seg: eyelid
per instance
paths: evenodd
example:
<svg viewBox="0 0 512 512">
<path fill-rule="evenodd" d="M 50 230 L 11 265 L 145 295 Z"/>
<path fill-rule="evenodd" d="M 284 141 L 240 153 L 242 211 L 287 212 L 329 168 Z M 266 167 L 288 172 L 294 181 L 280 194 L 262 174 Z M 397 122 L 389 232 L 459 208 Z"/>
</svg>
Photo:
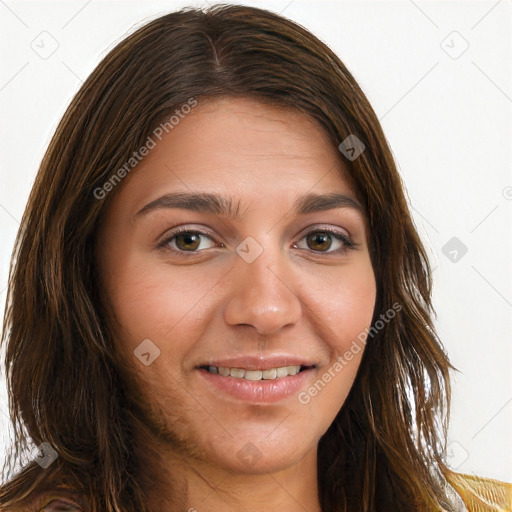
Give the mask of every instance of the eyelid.
<svg viewBox="0 0 512 512">
<path fill-rule="evenodd" d="M 347 238 L 347 239 L 351 240 L 352 238 L 348 230 L 324 224 L 316 224 L 309 226 L 301 231 L 299 235 L 301 240 L 305 236 L 313 232 L 322 232 L 335 233 L 342 236 Z"/>
<path fill-rule="evenodd" d="M 177 235 L 184 233 L 197 233 L 210 238 L 215 241 L 217 237 L 214 232 L 204 227 L 197 228 L 192 224 L 183 225 L 177 226 L 168 230 L 160 237 L 157 242 L 158 246 L 164 245 Z"/>
</svg>

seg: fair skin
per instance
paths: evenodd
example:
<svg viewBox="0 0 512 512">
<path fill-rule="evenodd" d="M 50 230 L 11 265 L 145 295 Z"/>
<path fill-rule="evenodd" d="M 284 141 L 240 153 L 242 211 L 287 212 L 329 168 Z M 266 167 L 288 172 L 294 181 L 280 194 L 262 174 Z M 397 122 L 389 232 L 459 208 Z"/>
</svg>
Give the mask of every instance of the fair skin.
<svg viewBox="0 0 512 512">
<path fill-rule="evenodd" d="M 171 489 L 181 489 L 178 510 L 206 512 L 320 511 L 317 483 L 317 445 L 343 404 L 355 378 L 363 352 L 359 351 L 327 384 L 308 401 L 298 399 L 335 364 L 337 356 L 344 353 L 371 322 L 377 291 L 367 243 L 368 235 L 364 211 L 356 207 L 357 197 L 345 178 L 341 156 L 318 125 L 305 116 L 246 99 L 224 99 L 199 103 L 150 153 L 124 181 L 101 228 L 98 246 L 103 285 L 120 326 L 116 343 L 121 354 L 133 368 L 133 377 L 150 406 L 145 421 L 161 436 L 151 442 L 169 476 L 169 486 L 157 496 L 150 494 L 150 504 L 177 503 Z M 247 396 L 226 391 L 225 381 L 237 378 L 211 373 L 200 366 L 253 356 L 251 372 L 268 361 L 284 366 L 297 357 L 305 367 L 298 375 L 254 382 L 249 380 Z M 162 206 L 137 214 L 144 207 L 165 194 L 199 192 L 232 197 L 241 217 Z M 301 195 L 334 193 L 348 197 L 340 207 L 296 213 L 294 203 Z M 146 367 L 135 357 L 134 350 L 147 338 L 161 351 L 159 357 Z M 299 383 L 280 393 L 257 391 L 258 384 L 296 379 Z M 263 251 L 249 263 L 236 248 L 254 251 L 259 247 Z M 334 230 L 356 245 L 352 248 L 325 230 Z M 172 228 L 185 226 L 190 234 L 173 237 Z M 251 236 L 259 246 L 243 244 Z"/>
</svg>

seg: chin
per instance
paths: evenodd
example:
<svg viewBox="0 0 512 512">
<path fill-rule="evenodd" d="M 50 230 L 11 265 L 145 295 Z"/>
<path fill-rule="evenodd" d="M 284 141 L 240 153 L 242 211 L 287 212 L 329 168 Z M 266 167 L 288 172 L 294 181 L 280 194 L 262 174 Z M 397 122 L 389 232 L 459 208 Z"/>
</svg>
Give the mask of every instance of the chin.
<svg viewBox="0 0 512 512">
<path fill-rule="evenodd" d="M 223 443 L 216 443 L 211 448 L 210 457 L 216 459 L 215 463 L 227 471 L 244 474 L 263 474 L 280 471 L 297 464 L 306 456 L 316 456 L 317 442 L 315 436 L 304 437 L 304 432 L 300 433 L 288 429 L 277 432 L 276 425 L 274 425 L 274 434 L 265 433 L 238 435 L 228 439 Z"/>
</svg>

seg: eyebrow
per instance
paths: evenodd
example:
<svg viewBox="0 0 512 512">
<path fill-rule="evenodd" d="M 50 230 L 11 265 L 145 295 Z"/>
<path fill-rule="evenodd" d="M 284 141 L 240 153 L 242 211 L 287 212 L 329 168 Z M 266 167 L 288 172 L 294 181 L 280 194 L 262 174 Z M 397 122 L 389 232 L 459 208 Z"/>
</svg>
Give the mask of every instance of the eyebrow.
<svg viewBox="0 0 512 512">
<path fill-rule="evenodd" d="M 208 193 L 168 193 L 154 200 L 138 211 L 135 217 L 138 218 L 145 216 L 152 212 L 163 209 L 180 208 L 195 211 L 201 213 L 207 213 L 228 216 L 235 220 L 241 220 L 245 215 L 240 213 L 239 202 L 235 210 L 233 199 L 231 197 Z M 363 208 L 359 202 L 353 198 L 345 195 L 336 193 L 320 194 L 309 193 L 296 199 L 293 208 L 296 214 L 300 215 L 337 208 L 351 208 L 363 213 Z"/>
</svg>

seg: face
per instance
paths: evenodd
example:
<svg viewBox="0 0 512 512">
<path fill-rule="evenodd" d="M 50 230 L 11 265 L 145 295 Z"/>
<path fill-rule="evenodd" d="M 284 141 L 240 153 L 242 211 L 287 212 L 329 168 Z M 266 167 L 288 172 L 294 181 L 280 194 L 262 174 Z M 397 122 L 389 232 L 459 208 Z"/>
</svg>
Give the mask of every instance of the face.
<svg viewBox="0 0 512 512">
<path fill-rule="evenodd" d="M 181 455 L 211 466 L 243 472 L 271 471 L 297 464 L 306 456 L 316 454 L 317 444 L 341 408 L 355 378 L 363 352 L 357 337 L 371 324 L 377 289 L 369 253 L 365 214 L 346 178 L 340 154 L 317 124 L 301 114 L 284 111 L 247 99 L 224 99 L 200 103 L 168 133 L 122 183 L 102 225 L 98 243 L 102 283 L 119 324 L 115 342 L 120 354 L 132 366 L 132 377 L 149 407 L 144 421 Z"/>
</svg>

